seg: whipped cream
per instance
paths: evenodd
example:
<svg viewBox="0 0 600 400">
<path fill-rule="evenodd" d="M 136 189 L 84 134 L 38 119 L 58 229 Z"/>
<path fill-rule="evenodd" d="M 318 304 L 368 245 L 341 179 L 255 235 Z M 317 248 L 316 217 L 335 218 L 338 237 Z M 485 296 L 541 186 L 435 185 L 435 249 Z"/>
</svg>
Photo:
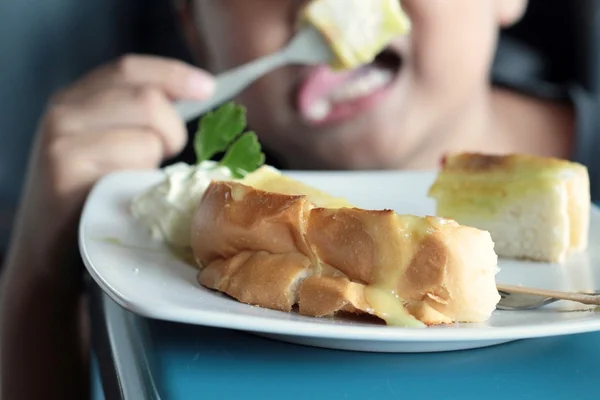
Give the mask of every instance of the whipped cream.
<svg viewBox="0 0 600 400">
<path fill-rule="evenodd" d="M 156 239 L 178 247 L 190 247 L 190 240 L 191 220 L 203 194 L 213 180 L 232 180 L 231 173 L 228 168 L 219 166 L 215 161 L 205 161 L 197 165 L 190 165 L 183 163 L 177 163 L 167 167 L 162 170 L 165 176 L 163 181 L 153 186 L 133 199 L 130 206 L 130 210 L 134 218 L 138 220 L 141 225 L 150 231 L 151 235 Z"/>
</svg>

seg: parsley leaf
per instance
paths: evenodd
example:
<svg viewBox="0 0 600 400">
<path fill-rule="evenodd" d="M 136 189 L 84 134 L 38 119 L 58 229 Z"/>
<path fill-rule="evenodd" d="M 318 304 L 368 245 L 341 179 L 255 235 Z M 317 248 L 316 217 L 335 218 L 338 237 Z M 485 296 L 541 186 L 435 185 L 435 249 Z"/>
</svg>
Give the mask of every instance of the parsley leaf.
<svg viewBox="0 0 600 400">
<path fill-rule="evenodd" d="M 265 156 L 261 150 L 261 146 L 255 133 L 253 132 L 246 132 L 236 141 L 230 146 L 220 164 L 229 168 L 234 178 L 242 178 L 247 174 L 255 170 L 265 163 Z"/>
<path fill-rule="evenodd" d="M 239 135 L 241 134 L 246 125 L 246 111 L 244 107 L 236 105 L 232 102 L 226 104 L 215 110 L 205 115 L 201 120 L 194 141 L 194 145 L 197 161 L 197 163 L 208 160 L 217 154 L 226 151 L 231 142 Z"/>
<path fill-rule="evenodd" d="M 247 174 L 254 171 L 265 163 L 265 156 L 262 152 L 260 142 L 254 132 L 246 132 L 242 134 L 246 125 L 246 111 L 244 107 L 230 102 L 203 117 L 199 123 L 199 127 L 194 139 L 194 147 L 198 164 L 211 159 L 219 153 L 226 153 L 218 165 L 226 167 L 230 170 L 234 178 L 242 178 Z"/>
</svg>

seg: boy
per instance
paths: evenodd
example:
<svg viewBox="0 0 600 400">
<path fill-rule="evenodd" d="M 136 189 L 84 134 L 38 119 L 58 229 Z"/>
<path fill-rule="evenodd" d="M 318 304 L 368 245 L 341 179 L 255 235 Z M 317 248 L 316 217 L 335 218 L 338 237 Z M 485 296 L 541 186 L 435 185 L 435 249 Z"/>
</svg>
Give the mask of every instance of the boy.
<svg viewBox="0 0 600 400">
<path fill-rule="evenodd" d="M 80 210 L 88 191 L 99 178 L 112 171 L 131 168 L 152 168 L 181 152 L 188 138 L 184 124 L 171 107 L 171 99 L 207 99 L 214 91 L 214 80 L 206 70 L 217 73 L 281 48 L 292 35 L 296 17 L 304 2 L 299 0 L 199 0 L 178 2 L 186 36 L 204 71 L 174 60 L 136 55 L 128 56 L 94 71 L 54 97 L 41 124 L 32 155 L 27 183 L 3 278 L 2 296 L 2 398 L 85 398 L 87 335 L 85 318 L 80 306 L 81 290 L 75 234 Z M 403 0 L 402 5 L 414 24 L 411 36 L 397 39 L 373 64 L 351 73 L 335 74 L 323 66 L 312 68 L 290 66 L 277 71 L 256 82 L 236 99 L 247 107 L 249 124 L 280 166 L 287 168 L 433 168 L 445 151 L 525 152 L 569 158 L 574 145 L 573 111 L 566 105 L 535 99 L 491 87 L 488 77 L 499 29 L 519 21 L 526 7 L 526 0 Z M 377 86 L 360 84 L 364 76 L 376 76 Z"/>
</svg>

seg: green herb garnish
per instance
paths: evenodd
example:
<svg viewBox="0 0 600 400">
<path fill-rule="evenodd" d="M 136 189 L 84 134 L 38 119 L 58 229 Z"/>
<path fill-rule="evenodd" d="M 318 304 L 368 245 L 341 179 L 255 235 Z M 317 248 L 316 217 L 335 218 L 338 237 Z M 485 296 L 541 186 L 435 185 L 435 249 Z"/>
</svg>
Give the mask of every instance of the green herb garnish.
<svg viewBox="0 0 600 400">
<path fill-rule="evenodd" d="M 215 155 L 225 152 L 224 156 L 218 164 L 229 168 L 234 178 L 240 178 L 262 166 L 266 160 L 255 132 L 243 132 L 246 126 L 246 111 L 244 107 L 230 102 L 204 116 L 201 120 L 194 141 L 197 163 L 212 159 Z"/>
<path fill-rule="evenodd" d="M 230 146 L 220 164 L 228 167 L 234 176 L 242 177 L 255 170 L 259 167 L 264 164 L 265 158 L 264 154 L 261 151 L 261 146 L 258 140 L 257 135 L 253 132 L 247 132 L 243 134 Z"/>
</svg>

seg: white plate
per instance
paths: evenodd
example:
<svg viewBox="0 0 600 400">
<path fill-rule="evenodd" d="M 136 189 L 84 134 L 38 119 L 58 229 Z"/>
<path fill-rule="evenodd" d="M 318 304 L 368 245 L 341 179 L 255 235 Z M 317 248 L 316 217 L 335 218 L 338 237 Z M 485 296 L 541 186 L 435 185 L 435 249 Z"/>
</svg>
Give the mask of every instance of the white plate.
<svg viewBox="0 0 600 400">
<path fill-rule="evenodd" d="M 486 324 L 461 324 L 423 329 L 398 328 L 340 319 L 318 319 L 245 305 L 200 286 L 196 281 L 197 270 L 178 260 L 160 243 L 154 240 L 128 215 L 128 205 L 132 197 L 161 179 L 159 171 L 116 173 L 105 178 L 95 187 L 87 201 L 81 221 L 79 236 L 81 255 L 91 275 L 108 295 L 124 308 L 147 317 L 178 322 L 242 330 L 285 341 L 321 347 L 351 350 L 390 352 L 422 352 L 455 350 L 482 347 L 520 339 L 570 334 L 600 330 L 600 313 L 589 311 L 571 311 L 582 306 L 568 303 L 566 308 L 550 308 L 533 311 L 497 311 Z M 420 215 L 434 214 L 434 203 L 425 195 L 434 178 L 434 172 L 296 172 L 289 175 L 336 195 L 346 197 L 360 207 L 373 209 L 392 208 L 401 213 Z M 564 266 L 501 260 L 498 283 L 519 284 L 551 289 L 591 290 L 600 288 L 600 212 L 594 208 L 591 219 L 590 248 L 587 252 L 573 257 Z"/>
</svg>

